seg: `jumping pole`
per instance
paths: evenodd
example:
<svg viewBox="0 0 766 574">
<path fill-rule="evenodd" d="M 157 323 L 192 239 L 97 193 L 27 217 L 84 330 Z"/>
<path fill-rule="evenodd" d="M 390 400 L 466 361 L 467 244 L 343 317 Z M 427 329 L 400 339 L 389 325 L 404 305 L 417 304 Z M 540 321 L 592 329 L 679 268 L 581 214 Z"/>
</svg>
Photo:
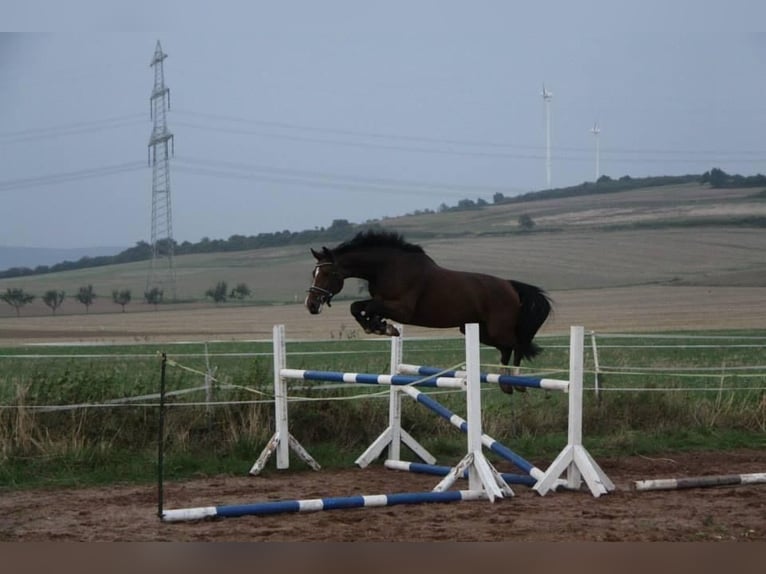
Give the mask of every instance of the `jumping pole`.
<svg viewBox="0 0 766 574">
<path fill-rule="evenodd" d="M 725 486 L 733 486 L 759 484 L 766 484 L 766 473 L 751 473 L 747 474 L 740 474 L 720 475 L 680 478 L 645 480 L 634 482 L 635 489 L 639 491 L 660 490 L 673 490 Z"/>
</svg>

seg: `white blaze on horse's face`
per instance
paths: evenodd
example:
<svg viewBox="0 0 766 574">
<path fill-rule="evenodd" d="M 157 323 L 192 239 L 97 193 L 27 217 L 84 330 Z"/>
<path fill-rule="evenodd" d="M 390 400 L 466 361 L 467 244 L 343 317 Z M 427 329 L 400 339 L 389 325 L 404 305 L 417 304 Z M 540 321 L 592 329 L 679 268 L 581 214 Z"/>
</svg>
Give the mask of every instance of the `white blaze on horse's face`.
<svg viewBox="0 0 766 574">
<path fill-rule="evenodd" d="M 316 265 L 312 274 L 312 283 L 308 290 L 308 294 L 304 304 L 311 314 L 319 314 L 324 304 L 331 306 L 331 298 L 343 288 L 343 278 L 335 267 L 334 263 L 327 261 L 323 262 L 319 261 Z"/>
<path fill-rule="evenodd" d="M 314 269 L 312 275 L 312 284 L 308 291 L 304 304 L 311 314 L 320 314 L 324 302 L 322 298 L 318 296 L 318 291 L 319 287 L 316 285 L 317 277 L 319 274 L 320 267 L 317 265 Z"/>
</svg>

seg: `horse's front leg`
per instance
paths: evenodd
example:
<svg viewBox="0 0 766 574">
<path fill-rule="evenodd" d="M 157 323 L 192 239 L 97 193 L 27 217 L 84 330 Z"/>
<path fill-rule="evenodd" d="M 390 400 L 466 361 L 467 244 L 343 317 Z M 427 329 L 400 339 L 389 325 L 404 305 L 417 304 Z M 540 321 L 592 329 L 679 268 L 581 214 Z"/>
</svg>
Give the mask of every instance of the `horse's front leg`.
<svg viewBox="0 0 766 574">
<path fill-rule="evenodd" d="M 351 304 L 351 313 L 367 333 L 392 336 L 399 336 L 399 331 L 384 320 L 387 315 L 387 311 L 384 305 L 379 301 L 372 299 L 367 300 L 357 301 Z"/>
<path fill-rule="evenodd" d="M 369 300 L 356 301 L 351 304 L 350 311 L 355 319 L 364 330 L 364 332 L 369 334 L 374 332 L 374 326 L 371 317 L 367 311 L 367 309 L 372 300 L 368 299 Z"/>
<path fill-rule="evenodd" d="M 389 336 L 399 336 L 400 332 L 392 324 L 388 323 L 385 319 L 396 315 L 396 308 L 389 305 L 378 299 L 372 299 L 369 303 L 365 310 L 367 314 L 371 319 L 374 333 Z"/>
</svg>

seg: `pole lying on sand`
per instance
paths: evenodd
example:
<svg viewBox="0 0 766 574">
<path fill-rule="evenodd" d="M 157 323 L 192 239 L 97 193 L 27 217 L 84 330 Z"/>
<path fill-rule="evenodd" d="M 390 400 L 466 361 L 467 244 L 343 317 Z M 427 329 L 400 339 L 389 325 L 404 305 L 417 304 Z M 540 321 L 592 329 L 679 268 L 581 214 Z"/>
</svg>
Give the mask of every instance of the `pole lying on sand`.
<svg viewBox="0 0 766 574">
<path fill-rule="evenodd" d="M 670 490 L 724 486 L 730 486 L 760 484 L 766 484 L 766 473 L 750 473 L 746 474 L 716 475 L 695 477 L 646 480 L 638 481 L 634 481 L 635 489 L 639 491 L 660 490 Z"/>
<path fill-rule="evenodd" d="M 252 515 L 267 515 L 356 508 L 390 506 L 398 505 L 464 501 L 486 499 L 487 495 L 484 491 L 474 490 L 455 490 L 440 492 L 418 492 L 321 498 L 315 499 L 274 501 L 246 504 L 202 507 L 165 510 L 161 517 L 164 522 L 173 522 L 197 520 L 219 517 L 238 517 Z"/>
</svg>

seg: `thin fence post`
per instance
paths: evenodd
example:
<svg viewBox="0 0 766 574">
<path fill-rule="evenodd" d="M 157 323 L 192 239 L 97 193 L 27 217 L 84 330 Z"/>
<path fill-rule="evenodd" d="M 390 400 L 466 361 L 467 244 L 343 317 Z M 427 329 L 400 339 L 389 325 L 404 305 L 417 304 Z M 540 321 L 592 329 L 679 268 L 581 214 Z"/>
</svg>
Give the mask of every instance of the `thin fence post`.
<svg viewBox="0 0 766 574">
<path fill-rule="evenodd" d="M 161 356 L 160 391 L 158 435 L 158 461 L 157 465 L 158 487 L 158 516 L 162 519 L 163 515 L 164 495 L 164 489 L 163 485 L 164 479 L 164 434 L 165 412 L 166 367 L 167 357 L 164 351 Z"/>
<path fill-rule="evenodd" d="M 600 400 L 600 367 L 598 354 L 598 350 L 595 331 L 590 331 L 591 339 L 591 344 L 593 356 L 594 364 L 594 388 L 596 397 Z"/>
<path fill-rule="evenodd" d="M 206 404 L 206 411 L 208 415 L 210 414 L 212 397 L 212 386 L 210 366 L 209 357 L 208 347 L 208 343 L 206 341 L 204 344 L 204 352 L 206 369 L 204 377 L 205 394 Z"/>
</svg>

